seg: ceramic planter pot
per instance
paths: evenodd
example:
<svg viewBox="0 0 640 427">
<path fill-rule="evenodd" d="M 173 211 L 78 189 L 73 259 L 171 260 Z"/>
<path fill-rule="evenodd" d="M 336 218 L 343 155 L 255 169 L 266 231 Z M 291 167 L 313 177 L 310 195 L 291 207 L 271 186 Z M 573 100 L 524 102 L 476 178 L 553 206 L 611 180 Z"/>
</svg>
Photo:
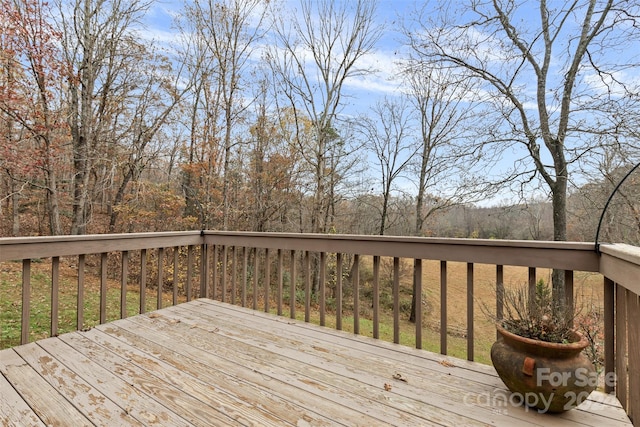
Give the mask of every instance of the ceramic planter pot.
<svg viewBox="0 0 640 427">
<path fill-rule="evenodd" d="M 499 338 L 491 347 L 491 358 L 497 373 L 510 391 L 517 394 L 515 401 L 521 400 L 523 404 L 536 408 L 541 412 L 561 412 L 574 408 L 584 401 L 597 386 L 597 375 L 591 362 L 583 351 L 589 344 L 586 338 L 575 331 L 575 341 L 567 344 L 546 342 L 522 337 L 509 332 L 498 325 Z"/>
</svg>

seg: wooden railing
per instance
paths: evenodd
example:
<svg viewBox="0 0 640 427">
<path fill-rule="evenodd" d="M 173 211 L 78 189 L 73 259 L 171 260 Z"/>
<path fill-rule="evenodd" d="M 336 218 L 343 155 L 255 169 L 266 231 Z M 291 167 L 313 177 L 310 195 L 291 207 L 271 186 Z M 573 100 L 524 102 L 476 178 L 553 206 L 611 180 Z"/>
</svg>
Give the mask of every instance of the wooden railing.
<svg viewBox="0 0 640 427">
<path fill-rule="evenodd" d="M 565 270 L 566 299 L 571 303 L 585 275 L 601 275 L 603 302 L 605 391 L 615 393 L 631 418 L 640 419 L 640 308 L 640 249 L 624 245 L 600 245 L 598 253 L 590 243 L 451 239 L 403 237 L 233 232 L 208 231 L 52 237 L 0 238 L 0 263 L 21 263 L 21 279 L 10 286 L 21 286 L 21 344 L 30 340 L 32 261 L 50 260 L 50 336 L 59 334 L 60 267 L 63 262 L 75 266 L 77 282 L 75 330 L 87 327 L 89 314 L 99 323 L 132 314 L 127 297 L 134 286 L 136 291 L 136 313 L 203 296 L 264 311 L 296 317 L 360 334 L 364 323 L 373 338 L 384 336 L 381 326 L 391 330 L 389 340 L 406 344 L 407 296 L 401 292 L 408 285 L 415 297 L 415 314 L 412 343 L 417 349 L 427 345 L 443 354 L 451 354 L 450 343 L 463 339 L 467 360 L 476 360 L 481 322 L 487 318 L 478 305 L 486 303 L 499 314 L 501 309 L 497 302 L 477 301 L 479 290 L 488 287 L 495 293 L 504 285 L 506 270 L 516 267 L 523 271 L 523 280 L 531 286 L 550 269 Z M 85 300 L 87 274 L 98 281 L 98 313 L 86 313 Z M 119 309 L 115 316 L 108 308 L 107 295 L 115 280 L 119 285 Z M 490 280 L 478 280 L 480 270 L 486 276 L 487 268 L 491 269 Z M 436 313 L 435 325 L 426 323 L 425 315 Z M 456 299 L 447 299 L 454 289 L 463 289 Z M 90 269 L 86 265 L 89 255 L 93 261 Z"/>
</svg>

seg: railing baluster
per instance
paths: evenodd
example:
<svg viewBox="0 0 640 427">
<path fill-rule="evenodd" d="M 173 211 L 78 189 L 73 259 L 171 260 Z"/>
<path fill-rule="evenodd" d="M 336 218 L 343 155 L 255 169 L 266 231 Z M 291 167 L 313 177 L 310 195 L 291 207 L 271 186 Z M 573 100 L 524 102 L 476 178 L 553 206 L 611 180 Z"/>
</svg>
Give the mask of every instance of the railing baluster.
<svg viewBox="0 0 640 427">
<path fill-rule="evenodd" d="M 637 422 L 640 418 L 640 333 L 637 328 L 640 323 L 640 297 L 627 289 L 626 293 L 627 297 L 627 307 L 628 325 L 627 329 L 628 337 L 628 363 L 629 367 L 627 372 L 628 380 L 628 396 L 629 408 L 628 412 L 630 420 Z"/>
<path fill-rule="evenodd" d="M 230 303 L 234 305 L 236 304 L 237 294 L 237 282 L 236 280 L 237 276 L 236 253 L 236 246 L 232 246 L 231 249 L 231 290 Z"/>
<path fill-rule="evenodd" d="M 319 290 L 318 288 L 319 296 L 320 322 L 321 327 L 326 325 L 326 252 L 320 252 L 319 275 Z"/>
<path fill-rule="evenodd" d="M 194 250 L 193 245 L 188 245 L 187 250 L 187 266 L 186 289 L 186 300 L 191 302 L 192 296 L 192 284 L 193 272 L 194 254 Z"/>
<path fill-rule="evenodd" d="M 179 255 L 180 247 L 174 247 L 173 271 L 173 292 L 172 299 L 173 305 L 177 305 L 178 299 L 178 293 L 179 271 Z"/>
<path fill-rule="evenodd" d="M 209 296 L 209 249 L 207 244 L 204 243 L 200 245 L 201 249 L 201 257 L 200 255 L 201 263 L 200 288 L 199 297 L 204 298 L 208 298 Z"/>
<path fill-rule="evenodd" d="M 252 291 L 253 291 L 252 295 L 253 299 L 253 309 L 258 311 L 258 297 L 259 275 L 259 257 L 258 248 L 254 248 L 253 253 L 254 251 L 254 257 L 253 280 L 253 287 Z"/>
<path fill-rule="evenodd" d="M 603 303 L 604 307 L 603 319 L 604 327 L 604 367 L 605 379 L 612 375 L 615 371 L 615 323 L 616 301 L 615 283 L 610 279 L 605 277 L 603 285 L 604 299 Z M 605 393 L 612 393 L 615 389 L 611 381 L 605 381 L 604 389 Z"/>
<path fill-rule="evenodd" d="M 529 267 L 528 270 L 528 290 L 529 302 L 530 306 L 533 306 L 536 293 L 536 268 L 534 267 Z"/>
<path fill-rule="evenodd" d="M 165 254 L 164 248 L 160 247 L 157 251 L 157 258 L 158 256 L 157 267 L 158 270 L 157 275 L 157 309 L 161 309 L 163 305 L 162 299 L 163 295 L 163 291 L 164 277 L 163 273 L 164 267 L 163 269 L 164 261 L 164 252 Z"/>
<path fill-rule="evenodd" d="M 373 298 L 372 305 L 373 303 L 373 337 L 377 339 L 380 337 L 379 327 L 380 318 L 379 313 L 379 283 L 380 261 L 380 256 L 373 256 L 373 285 L 372 283 Z"/>
<path fill-rule="evenodd" d="M 102 252 L 100 258 L 100 272 L 101 270 L 100 279 L 100 303 L 99 312 L 100 310 L 99 318 L 100 324 L 106 323 L 107 319 L 106 309 L 107 301 L 107 279 L 108 257 L 108 253 Z"/>
<path fill-rule="evenodd" d="M 415 348 L 422 349 L 422 259 L 414 259 L 414 280 L 415 286 L 414 288 L 416 305 L 415 310 Z"/>
<path fill-rule="evenodd" d="M 569 313 L 573 313 L 574 307 L 574 275 L 572 270 L 565 270 L 564 275 L 565 279 L 565 302 L 566 306 L 565 310 Z"/>
<path fill-rule="evenodd" d="M 59 257 L 52 257 L 51 289 L 51 321 L 50 336 L 58 336 L 58 324 L 59 302 Z"/>
<path fill-rule="evenodd" d="M 295 320 L 297 299 L 296 286 L 297 279 L 296 270 L 296 251 L 291 249 L 290 254 L 290 296 L 289 300 L 290 310 L 290 318 Z"/>
<path fill-rule="evenodd" d="M 78 269 L 77 292 L 77 330 L 84 330 L 84 318 L 83 314 L 84 306 L 84 290 L 85 258 L 85 254 L 80 254 L 78 258 Z"/>
<path fill-rule="evenodd" d="M 140 291 L 139 300 L 139 313 L 141 314 L 146 312 L 146 292 L 147 270 L 147 249 L 142 249 L 140 252 L 140 276 L 139 293 Z"/>
<path fill-rule="evenodd" d="M 271 249 L 267 248 L 265 252 L 265 274 L 263 286 L 264 286 L 264 312 L 269 312 L 270 283 L 271 271 L 271 264 L 270 259 Z"/>
<path fill-rule="evenodd" d="M 212 278 L 212 299 L 216 299 L 217 292 L 218 274 L 218 245 L 213 245 L 212 249 L 213 255 Z"/>
<path fill-rule="evenodd" d="M 502 319 L 504 306 L 503 302 L 504 290 L 504 269 L 503 265 L 496 265 L 496 319 Z M 496 338 L 497 340 L 500 336 L 499 332 L 496 331 Z"/>
<path fill-rule="evenodd" d="M 242 280 L 241 301 L 242 307 L 247 307 L 247 288 L 248 266 L 248 255 L 249 251 L 247 247 L 243 247 L 242 250 L 243 257 L 242 276 Z"/>
<path fill-rule="evenodd" d="M 440 331 L 440 350 L 441 354 L 447 354 L 447 333 L 448 329 L 447 314 L 447 261 L 441 261 L 440 264 Z M 416 306 L 416 314 L 418 310 Z"/>
<path fill-rule="evenodd" d="M 467 263 L 467 358 L 470 362 L 474 360 L 474 263 Z"/>
<path fill-rule="evenodd" d="M 309 251 L 305 251 L 304 259 L 305 275 L 305 322 L 310 322 L 310 313 L 311 291 L 311 257 Z"/>
<path fill-rule="evenodd" d="M 359 286 L 360 282 L 359 277 L 359 254 L 354 254 L 353 264 L 352 271 L 352 277 L 354 300 L 354 334 L 360 334 L 359 309 L 360 291 Z"/>
<path fill-rule="evenodd" d="M 277 276 L 277 282 L 278 287 L 277 292 L 277 314 L 282 316 L 283 308 L 283 262 L 284 264 L 283 257 L 283 250 L 278 248 L 277 255 L 278 262 L 277 271 L 278 269 Z"/>
<path fill-rule="evenodd" d="M 623 408 L 628 409 L 628 378 L 627 374 L 628 370 L 628 365 L 626 356 L 628 353 L 627 343 L 628 325 L 627 306 L 626 289 L 616 284 L 616 300 L 615 315 L 616 321 L 615 342 L 616 366 L 615 364 L 616 380 L 616 394 Z M 611 337 L 612 341 L 615 338 Z"/>
<path fill-rule="evenodd" d="M 394 343 L 399 344 L 400 342 L 400 300 L 399 296 L 400 280 L 400 260 L 398 257 L 394 257 L 393 262 L 393 325 Z"/>
<path fill-rule="evenodd" d="M 22 307 L 21 330 L 21 344 L 25 344 L 29 342 L 30 316 L 31 285 L 31 259 L 23 259 L 22 268 Z"/>
<path fill-rule="evenodd" d="M 127 317 L 127 293 L 128 271 L 128 267 L 129 255 L 128 251 L 121 251 L 121 283 L 120 306 L 120 318 L 122 319 Z"/>
<path fill-rule="evenodd" d="M 336 255 L 336 330 L 342 330 L 342 319 L 343 297 L 343 279 L 342 275 L 343 263 L 343 258 L 342 253 L 338 252 Z"/>
<path fill-rule="evenodd" d="M 225 244 L 222 248 L 221 260 L 220 265 L 221 263 L 221 281 L 222 287 L 221 294 L 221 301 L 224 302 L 226 301 L 227 287 L 227 268 L 228 250 L 228 246 Z"/>
</svg>

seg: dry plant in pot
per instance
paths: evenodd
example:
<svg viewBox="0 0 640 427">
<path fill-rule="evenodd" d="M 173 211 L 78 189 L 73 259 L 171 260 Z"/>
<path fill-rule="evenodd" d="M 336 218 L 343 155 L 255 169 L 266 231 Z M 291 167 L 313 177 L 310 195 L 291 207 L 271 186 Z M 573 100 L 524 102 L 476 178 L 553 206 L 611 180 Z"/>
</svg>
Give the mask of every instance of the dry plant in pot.
<svg viewBox="0 0 640 427">
<path fill-rule="evenodd" d="M 591 360 L 583 351 L 591 344 L 573 325 L 578 311 L 569 309 L 554 300 L 550 289 L 541 279 L 535 286 L 535 292 L 531 294 L 526 286 L 507 288 L 497 296 L 503 307 L 503 316 L 499 319 L 494 316 L 499 336 L 491 349 L 491 360 L 498 374 L 507 387 L 516 396 L 511 401 L 519 401 L 528 406 L 537 408 L 539 412 L 561 412 L 574 408 L 584 401 L 597 386 L 597 373 Z"/>
</svg>

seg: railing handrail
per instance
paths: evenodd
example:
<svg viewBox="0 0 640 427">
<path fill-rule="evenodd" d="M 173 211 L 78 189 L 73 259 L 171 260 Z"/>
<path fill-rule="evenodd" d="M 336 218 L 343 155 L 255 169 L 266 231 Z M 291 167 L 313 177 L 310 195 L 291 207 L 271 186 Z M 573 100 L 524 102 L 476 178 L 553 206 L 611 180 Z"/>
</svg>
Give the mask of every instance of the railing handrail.
<svg viewBox="0 0 640 427">
<path fill-rule="evenodd" d="M 217 244 L 317 251 L 328 252 L 356 253 L 364 255 L 433 259 L 447 261 L 495 264 L 497 259 L 504 265 L 553 268 L 594 272 L 598 272 L 598 258 L 591 243 L 512 240 L 441 238 L 401 236 L 272 233 L 234 232 L 210 232 L 205 232 L 205 242 Z M 487 250 L 479 251 L 477 247 L 482 247 Z"/>
<path fill-rule="evenodd" d="M 599 271 L 599 260 L 591 242 L 568 242 L 513 240 L 473 239 L 362 235 L 330 234 L 278 233 L 203 231 L 186 231 L 182 232 L 168 232 L 66 236 L 24 237 L 0 238 L 0 261 L 75 255 L 86 253 L 95 253 L 186 245 L 197 245 L 202 243 L 271 248 L 350 253 L 369 255 L 431 259 L 451 261 L 494 264 L 498 258 L 503 265 L 539 267 L 595 272 Z M 487 250 L 478 251 L 479 246 Z"/>
<path fill-rule="evenodd" d="M 600 265 L 598 271 L 604 276 L 636 294 L 640 296 L 640 282 L 638 274 L 638 269 L 640 265 L 640 248 L 626 244 L 601 244 L 599 249 L 601 254 L 599 259 Z"/>
<path fill-rule="evenodd" d="M 16 237 L 0 238 L 0 262 L 14 260 L 44 258 L 55 256 L 71 256 L 75 255 L 116 251 L 125 251 L 185 245 L 198 245 L 203 243 L 202 232 L 198 231 L 180 231 L 174 232 L 125 233 L 117 234 L 70 235 L 58 236 Z"/>
</svg>

